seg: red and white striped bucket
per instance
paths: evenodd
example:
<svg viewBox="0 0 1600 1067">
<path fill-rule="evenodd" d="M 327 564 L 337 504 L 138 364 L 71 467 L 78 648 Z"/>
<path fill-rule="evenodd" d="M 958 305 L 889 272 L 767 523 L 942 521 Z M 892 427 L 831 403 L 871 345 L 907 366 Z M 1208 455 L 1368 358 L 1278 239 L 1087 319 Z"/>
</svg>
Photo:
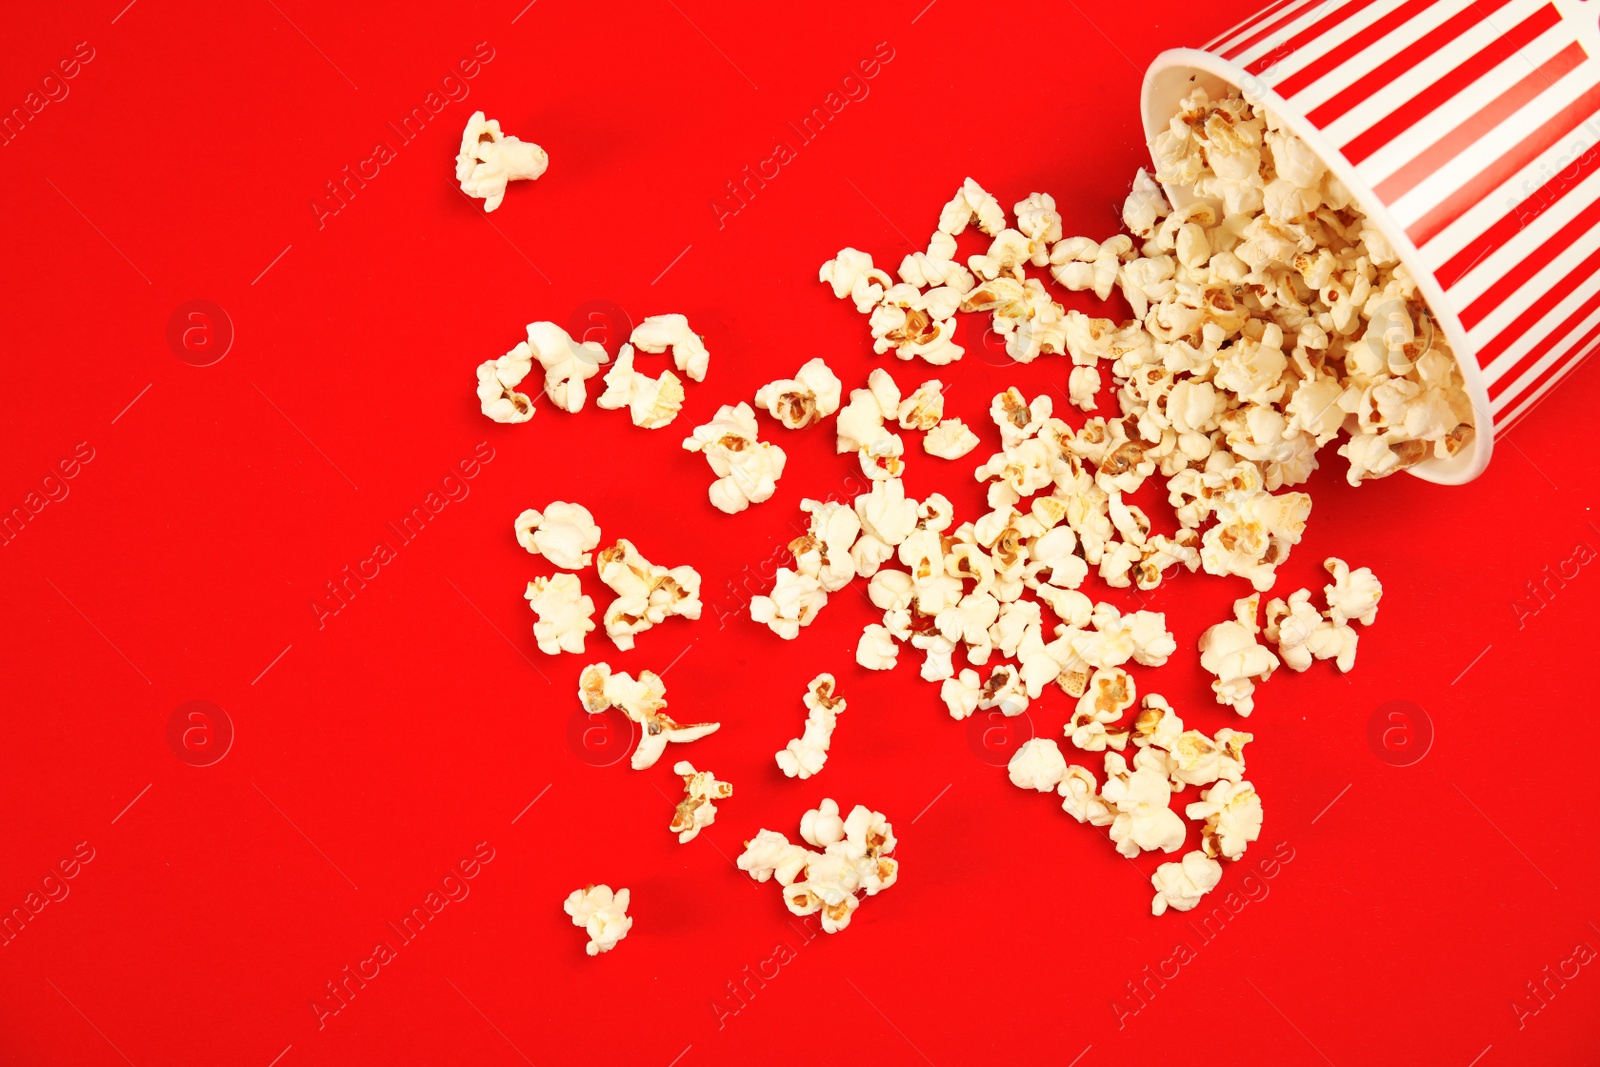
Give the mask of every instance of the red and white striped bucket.
<svg viewBox="0 0 1600 1067">
<path fill-rule="evenodd" d="M 1142 107 L 1147 138 L 1166 128 L 1181 99 L 1198 84 L 1215 97 L 1234 85 L 1254 104 L 1266 107 L 1319 154 L 1390 241 L 1412 273 L 1459 360 L 1478 418 L 1472 446 L 1448 461 L 1429 460 L 1411 469 L 1428 480 L 1452 485 L 1473 479 L 1487 466 L 1495 436 L 1506 431 L 1600 342 L 1600 60 L 1600 3 L 1595 0 L 1278 0 L 1202 48 L 1164 51 L 1145 74 Z"/>
</svg>

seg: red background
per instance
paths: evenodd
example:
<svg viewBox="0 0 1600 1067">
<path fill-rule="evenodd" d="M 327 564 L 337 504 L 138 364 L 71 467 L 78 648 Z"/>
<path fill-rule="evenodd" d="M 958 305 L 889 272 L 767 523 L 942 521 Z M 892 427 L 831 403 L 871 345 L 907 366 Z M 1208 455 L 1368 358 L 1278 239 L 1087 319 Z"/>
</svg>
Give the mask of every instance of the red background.
<svg viewBox="0 0 1600 1067">
<path fill-rule="evenodd" d="M 765 586 L 805 497 L 849 492 L 852 470 L 826 430 L 791 434 L 762 419 L 791 462 L 774 499 L 730 520 L 709 508 L 705 462 L 676 447 L 693 424 L 820 354 L 854 387 L 875 364 L 863 320 L 815 282 L 818 264 L 849 243 L 893 264 L 934 229 L 939 207 L 969 173 L 1011 204 L 1035 189 L 1054 193 L 1071 232 L 1107 236 L 1142 151 L 1136 104 L 1141 70 L 1161 48 L 1199 42 L 1248 13 L 1251 4 L 1019 5 L 790 5 L 775 15 L 712 1 L 355 6 L 117 1 L 10 8 L 0 38 L 0 106 L 17 106 L 81 40 L 95 56 L 0 152 L 7 221 L 0 273 L 5 312 L 0 506 L 20 506 L 82 441 L 94 456 L 0 554 L 4 707 L 0 908 L 19 907 L 82 841 L 95 856 L 0 954 L 0 1059 L 9 1064 L 738 1063 L 779 1056 L 899 1063 L 1233 1059 L 1274 1063 L 1584 1063 L 1600 1038 L 1600 974 L 1593 962 L 1537 1003 L 1525 986 L 1600 937 L 1594 846 L 1575 831 L 1593 794 L 1588 739 L 1599 576 L 1585 566 L 1536 605 L 1524 587 L 1600 541 L 1589 507 L 1599 476 L 1578 427 L 1600 389 L 1600 366 L 1583 367 L 1508 438 L 1475 484 L 1444 489 L 1404 476 L 1352 491 L 1332 463 L 1311 481 L 1315 512 L 1278 589 L 1320 582 L 1327 554 L 1374 567 L 1389 591 L 1353 672 L 1274 676 L 1245 725 L 1210 702 L 1193 643 L 1245 590 L 1241 581 L 1183 575 L 1149 596 L 1181 641 L 1170 667 L 1137 675 L 1202 729 L 1246 725 L 1267 828 L 1208 904 L 1234 891 L 1237 910 L 1208 941 L 1181 915 L 1149 916 L 1151 855 L 1131 864 L 1049 798 L 1018 792 L 916 676 L 916 653 L 882 676 L 852 663 L 868 604 L 847 590 L 792 644 L 749 622 L 733 589 Z M 499 427 L 477 413 L 472 367 L 515 343 L 524 324 L 601 300 L 640 316 L 682 310 L 711 348 L 711 371 L 671 430 L 651 434 L 597 409 Z M 517 548 L 512 517 L 554 499 L 578 499 L 653 560 L 704 574 L 706 617 L 651 630 L 629 654 L 592 635 L 588 657 L 540 655 L 521 590 L 549 565 Z M 885 811 L 899 832 L 903 877 L 838 935 L 807 942 L 772 885 L 756 886 L 729 861 L 759 826 L 794 834 L 801 813 L 826 795 Z M 719 718 L 723 730 L 639 773 L 568 743 L 579 667 L 602 657 L 618 669 L 663 668 L 678 719 Z M 1013 369 L 979 348 L 946 372 L 950 411 L 980 428 L 986 448 L 952 465 L 910 449 L 909 491 L 945 490 L 969 518 L 981 497 L 969 473 L 995 443 L 987 399 L 1004 385 L 1061 390 L 1062 360 Z M 551 169 L 487 219 L 449 181 L 460 127 L 476 106 L 550 151 Z M 323 1025 L 310 1004 L 482 842 L 494 851 L 469 888 Z M 494 457 L 382 572 L 320 626 L 312 603 L 482 443 Z M 821 777 L 786 781 L 770 755 L 801 730 L 803 683 L 820 669 L 835 671 L 849 705 Z M 597 881 L 633 889 L 635 930 L 615 952 L 591 960 L 559 905 L 573 887 Z M 680 754 L 736 784 L 715 825 L 684 847 L 667 833 Z M 195 298 L 219 304 L 236 334 L 225 359 L 197 368 L 168 346 L 168 316 Z M 237 734 L 220 763 L 192 766 L 168 743 L 168 720 L 191 699 L 219 704 Z M 1398 699 L 1436 733 L 1426 757 L 1407 767 L 1367 736 L 1376 709 Z M 894 55 L 811 144 L 788 131 L 882 42 Z M 494 55 L 409 145 L 390 130 L 482 42 Z M 382 138 L 397 155 L 322 224 L 309 204 Z M 722 224 L 711 204 L 782 136 L 796 156 Z M 727 988 L 784 943 L 793 957 L 734 1001 Z M 1058 737 L 1068 702 L 1054 691 L 1029 709 L 1036 731 Z M 903 388 L 939 372 L 893 363 Z"/>
</svg>

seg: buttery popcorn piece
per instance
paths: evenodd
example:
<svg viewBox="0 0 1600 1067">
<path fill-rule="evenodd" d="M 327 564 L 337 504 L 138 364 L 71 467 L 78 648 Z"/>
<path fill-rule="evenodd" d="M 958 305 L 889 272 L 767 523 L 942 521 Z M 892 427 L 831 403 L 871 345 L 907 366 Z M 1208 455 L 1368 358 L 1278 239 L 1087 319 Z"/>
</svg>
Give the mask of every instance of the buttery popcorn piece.
<svg viewBox="0 0 1600 1067">
<path fill-rule="evenodd" d="M 597 401 L 597 407 L 609 410 L 628 408 L 633 425 L 648 429 L 661 428 L 671 423 L 680 411 L 685 400 L 682 382 L 670 371 L 664 370 L 658 379 L 635 371 L 633 347 L 625 343 L 621 347 L 615 362 L 604 378 L 607 387 Z"/>
<path fill-rule="evenodd" d="M 591 551 L 599 545 L 601 533 L 590 512 L 582 505 L 555 500 L 542 512 L 531 508 L 519 514 L 513 524 L 518 543 L 532 554 L 545 556 L 558 568 L 577 571 L 590 565 L 592 559 Z"/>
<path fill-rule="evenodd" d="M 679 724 L 666 714 L 665 686 L 660 677 L 649 671 L 641 671 L 637 681 L 624 672 L 613 673 L 607 664 L 603 662 L 586 666 L 580 674 L 578 695 L 581 703 L 590 714 L 597 714 L 614 707 L 642 727 L 640 742 L 630 761 L 632 769 L 642 770 L 654 765 L 664 751 L 668 742 L 687 742 L 697 740 L 719 729 L 720 723 Z"/>
<path fill-rule="evenodd" d="M 528 324 L 527 331 L 529 351 L 544 369 L 544 386 L 546 394 L 557 407 L 570 413 L 581 411 L 586 398 L 585 381 L 599 373 L 599 366 L 610 361 L 602 345 L 595 342 L 575 342 L 564 329 L 552 322 L 542 321 Z"/>
<path fill-rule="evenodd" d="M 750 603 L 751 620 L 766 625 L 781 638 L 791 641 L 797 637 L 800 627 L 810 624 L 827 601 L 827 594 L 817 577 L 780 567 L 776 571 L 774 588 L 769 595 L 753 597 Z"/>
<path fill-rule="evenodd" d="M 592 619 L 594 604 L 592 598 L 582 594 L 579 579 L 574 574 L 560 573 L 548 578 L 540 577 L 529 582 L 525 596 L 538 618 L 533 628 L 540 651 L 554 656 L 562 652 L 580 653 L 584 652 L 584 637 L 596 628 Z"/>
<path fill-rule="evenodd" d="M 980 231 L 993 237 L 1006 227 L 1006 219 L 1004 211 L 996 198 L 984 190 L 969 176 L 953 199 L 940 211 L 939 232 L 958 237 L 976 217 Z"/>
<path fill-rule="evenodd" d="M 665 314 L 646 317 L 632 331 L 629 341 L 639 351 L 656 354 L 671 350 L 676 369 L 696 382 L 703 382 L 708 369 L 709 355 L 702 337 L 691 330 L 683 314 Z"/>
<path fill-rule="evenodd" d="M 462 192 L 471 197 L 485 200 L 485 212 L 492 212 L 501 205 L 508 182 L 515 180 L 533 180 L 542 176 L 548 165 L 548 155 L 539 145 L 503 134 L 497 120 L 487 120 L 482 110 L 473 112 L 464 130 L 456 164 L 455 176 Z"/>
<path fill-rule="evenodd" d="M 1329 617 L 1335 624 L 1343 624 L 1353 620 L 1369 626 L 1374 622 L 1383 590 L 1381 584 L 1370 569 L 1365 567 L 1352 571 L 1344 561 L 1336 557 L 1331 557 L 1324 562 L 1324 567 L 1334 579 L 1333 583 L 1324 587 Z"/>
<path fill-rule="evenodd" d="M 1260 595 L 1256 594 L 1235 601 L 1235 619 L 1211 626 L 1202 635 L 1199 642 L 1202 668 L 1215 676 L 1212 686 L 1218 703 L 1229 705 L 1242 716 L 1249 716 L 1253 710 L 1253 694 L 1256 684 L 1269 678 L 1280 663 L 1276 655 L 1255 639 L 1261 630 L 1257 622 Z"/>
<path fill-rule="evenodd" d="M 1161 916 L 1169 907 L 1177 911 L 1191 911 L 1206 893 L 1214 889 L 1221 880 L 1222 868 L 1218 862 L 1198 850 L 1186 853 L 1179 862 L 1162 863 L 1150 880 L 1157 893 L 1152 902 L 1152 915 Z"/>
<path fill-rule="evenodd" d="M 590 938 L 585 951 L 590 957 L 614 948 L 630 931 L 633 921 L 626 913 L 629 903 L 629 890 L 625 888 L 613 892 L 608 885 L 587 885 L 582 889 L 574 890 L 565 901 L 563 907 L 575 925 L 585 929 Z"/>
<path fill-rule="evenodd" d="M 881 624 L 868 624 L 858 642 L 856 653 L 856 663 L 869 670 L 892 670 L 896 664 L 899 648 L 889 630 Z"/>
<path fill-rule="evenodd" d="M 801 820 L 802 838 L 821 852 L 789 842 L 783 834 L 763 829 L 747 845 L 735 864 L 760 883 L 775 878 L 784 889 L 784 901 L 791 913 L 799 916 L 820 913 L 824 932 L 833 933 L 845 928 L 860 903 L 858 892 L 870 897 L 892 886 L 898 878 L 898 861 L 890 856 L 896 844 L 891 825 L 882 814 L 858 805 L 841 821 L 838 806 L 832 799 L 824 799 L 817 809 L 809 810 Z"/>
<path fill-rule="evenodd" d="M 926 433 L 923 439 L 923 449 L 930 455 L 949 460 L 959 459 L 971 452 L 980 443 L 980 439 L 958 418 L 951 418 L 940 422 Z"/>
<path fill-rule="evenodd" d="M 755 396 L 756 405 L 765 409 L 788 429 L 801 429 L 837 411 L 840 405 L 842 384 L 820 357 L 811 359 L 801 367 L 795 378 L 771 382 L 758 390 Z"/>
<path fill-rule="evenodd" d="M 713 823 L 716 816 L 715 801 L 730 798 L 734 789 L 730 783 L 717 780 L 711 772 L 697 771 L 689 761 L 678 761 L 674 766 L 674 773 L 684 777 L 686 796 L 677 805 L 668 830 L 678 833 L 680 843 L 686 843 L 698 835 L 700 829 Z"/>
<path fill-rule="evenodd" d="M 1008 775 L 1012 783 L 1020 788 L 1035 790 L 1041 792 L 1052 792 L 1060 785 L 1067 772 L 1067 764 L 1055 741 L 1045 738 L 1032 738 L 1021 746 L 1013 755 L 1008 764 Z"/>
<path fill-rule="evenodd" d="M 835 678 L 830 674 L 824 673 L 817 676 L 809 683 L 805 701 L 808 713 L 802 737 L 789 741 L 784 749 L 776 754 L 776 762 L 787 777 L 804 779 L 818 773 L 825 764 L 837 718 L 846 708 L 846 701 L 835 695 Z"/>
<path fill-rule="evenodd" d="M 735 407 L 723 405 L 711 421 L 695 428 L 693 435 L 684 440 L 683 449 L 702 453 L 717 476 L 708 491 L 712 505 L 729 515 L 744 511 L 751 504 L 766 501 L 775 491 L 777 479 L 782 475 L 787 458 L 780 447 L 757 439 L 758 430 L 753 410 L 743 401 Z"/>
<path fill-rule="evenodd" d="M 1205 854 L 1211 858 L 1221 857 L 1235 861 L 1241 858 L 1248 845 L 1259 838 L 1263 820 L 1261 800 L 1250 782 L 1223 780 L 1201 793 L 1201 801 L 1187 805 L 1186 814 L 1192 820 L 1203 820 L 1202 841 Z"/>
<path fill-rule="evenodd" d="M 527 342 L 520 342 L 505 355 L 482 363 L 477 369 L 477 393 L 482 413 L 497 422 L 511 424 L 525 422 L 531 419 L 534 412 L 533 402 L 528 396 L 514 390 L 531 370 L 533 356 Z"/>
<path fill-rule="evenodd" d="M 606 609 L 603 618 L 607 634 L 620 650 L 633 649 L 635 635 L 674 616 L 695 620 L 701 616 L 700 576 L 694 568 L 686 565 L 670 569 L 652 564 L 642 556 L 630 541 L 621 539 L 598 554 L 596 563 L 601 581 L 619 595 Z"/>
</svg>

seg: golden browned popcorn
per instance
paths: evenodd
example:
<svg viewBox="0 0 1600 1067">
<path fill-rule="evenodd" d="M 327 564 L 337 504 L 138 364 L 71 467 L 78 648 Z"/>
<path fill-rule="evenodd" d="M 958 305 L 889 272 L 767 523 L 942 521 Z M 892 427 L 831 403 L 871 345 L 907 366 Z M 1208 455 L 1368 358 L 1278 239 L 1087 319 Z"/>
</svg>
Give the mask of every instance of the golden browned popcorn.
<svg viewBox="0 0 1600 1067">
<path fill-rule="evenodd" d="M 713 823 L 716 816 L 715 801 L 730 798 L 734 789 L 730 783 L 717 780 L 710 771 L 697 771 L 689 761 L 678 761 L 674 766 L 674 773 L 684 777 L 686 797 L 677 804 L 668 831 L 678 833 L 680 843 L 686 843 L 698 835 L 700 829 Z"/>
<path fill-rule="evenodd" d="M 607 634 L 620 650 L 633 648 L 635 635 L 675 615 L 698 620 L 702 610 L 700 595 L 701 575 L 688 565 L 669 569 L 652 564 L 644 558 L 630 541 L 621 539 L 597 555 L 596 564 L 601 580 L 619 595 L 604 611 L 604 623 Z"/>
<path fill-rule="evenodd" d="M 625 673 L 614 673 L 604 662 L 588 665 L 580 674 L 578 696 L 586 711 L 595 715 L 614 707 L 642 727 L 640 741 L 630 761 L 632 769 L 642 770 L 654 765 L 664 751 L 668 742 L 687 742 L 699 739 L 719 729 L 720 723 L 679 724 L 666 713 L 665 687 L 659 676 L 649 671 L 641 671 L 637 681 Z"/>
<path fill-rule="evenodd" d="M 755 405 L 764 408 L 788 429 L 801 429 L 837 411 L 841 400 L 841 383 L 820 357 L 807 361 L 793 379 L 777 380 L 762 387 L 755 395 Z"/>
</svg>

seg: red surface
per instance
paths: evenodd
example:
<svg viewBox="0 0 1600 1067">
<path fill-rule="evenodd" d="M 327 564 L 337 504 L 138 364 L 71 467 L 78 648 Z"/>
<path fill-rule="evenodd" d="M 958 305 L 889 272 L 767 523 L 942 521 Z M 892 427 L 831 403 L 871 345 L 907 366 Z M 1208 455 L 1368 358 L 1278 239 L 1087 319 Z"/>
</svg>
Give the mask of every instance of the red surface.
<svg viewBox="0 0 1600 1067">
<path fill-rule="evenodd" d="M 1600 1034 L 1600 970 L 1563 961 L 1600 949 L 1588 747 L 1599 578 L 1590 508 L 1600 477 L 1578 432 L 1600 390 L 1600 365 L 1581 368 L 1502 444 L 1482 480 L 1450 489 L 1403 477 L 1351 491 L 1330 466 L 1314 478 L 1315 513 L 1279 588 L 1319 581 L 1326 554 L 1373 566 L 1389 590 L 1353 673 L 1279 674 L 1260 691 L 1248 764 L 1268 811 L 1265 836 L 1210 900 L 1238 908 L 1204 940 L 1184 915 L 1149 916 L 1149 871 L 982 760 L 906 655 L 892 675 L 868 675 L 851 661 L 867 602 L 846 591 L 792 644 L 750 623 L 731 589 L 765 586 L 804 497 L 849 492 L 851 471 L 826 432 L 767 431 L 791 456 L 775 499 L 731 520 L 710 510 L 704 461 L 677 449 L 686 428 L 820 354 L 855 387 L 874 363 L 861 319 L 814 281 L 819 263 L 850 243 L 892 262 L 933 230 L 938 208 L 968 173 L 1011 203 L 1038 188 L 1056 195 L 1071 231 L 1107 235 L 1141 152 L 1136 114 L 1140 70 L 1160 48 L 1206 39 L 1250 6 L 1112 5 L 1087 20 L 1069 3 L 979 11 L 953 2 L 790 8 L 758 19 L 748 6 L 680 0 L 610 10 L 556 0 L 478 7 L 332 10 L 294 0 L 236 6 L 118 1 L 11 9 L 0 42 L 0 104 L 11 108 L 83 40 L 94 56 L 0 153 L 8 215 L 0 275 L 6 310 L 0 505 L 47 502 L 0 555 L 6 724 L 0 905 L 22 906 L 62 860 L 75 873 L 0 952 L 0 1060 L 8 1064 L 747 1063 L 777 1056 L 887 1063 L 1207 1061 L 1499 1065 L 1591 1062 Z M 586 501 L 608 535 L 705 575 L 706 618 L 661 626 L 624 654 L 591 637 L 591 658 L 662 671 L 678 718 L 719 717 L 724 729 L 686 753 L 737 786 L 714 826 L 683 847 L 665 829 L 679 787 L 667 760 L 645 773 L 585 762 L 567 740 L 580 657 L 539 654 L 521 588 L 548 567 L 513 543 L 512 516 L 558 497 Z M 599 410 L 498 427 L 477 414 L 471 371 L 540 317 L 563 321 L 594 299 L 643 315 L 682 310 L 708 339 L 713 366 L 673 429 L 653 435 Z M 728 860 L 759 826 L 786 832 L 824 795 L 886 811 L 899 831 L 903 877 L 838 936 L 806 940 L 772 885 L 755 886 Z M 550 150 L 548 176 L 513 190 L 489 222 L 448 181 L 460 126 L 476 106 Z M 1207 731 L 1230 723 L 1207 693 L 1192 647 L 1243 585 L 1202 575 L 1173 581 L 1150 597 L 1181 640 L 1173 665 L 1138 677 Z M 477 876 L 321 1027 L 311 1004 L 465 859 Z M 783 780 L 770 755 L 801 728 L 803 681 L 825 668 L 850 702 L 822 776 Z M 559 902 L 590 880 L 633 889 L 635 932 L 607 957 L 588 959 Z M 998 387 L 1060 388 L 1064 365 L 992 366 L 978 349 L 948 373 L 951 411 L 978 425 Z M 173 309 L 200 298 L 223 308 L 237 336 L 223 360 L 202 368 L 178 359 L 166 340 Z M 191 766 L 169 742 L 169 719 L 193 699 L 220 705 L 236 734 L 219 763 Z M 1367 740 L 1373 712 L 1395 699 L 1420 707 L 1437 735 L 1421 762 L 1397 767 Z M 494 56 L 409 144 L 390 129 L 481 42 Z M 881 43 L 894 55 L 811 144 L 789 131 Z M 977 505 L 970 460 L 946 465 L 912 449 L 907 488 Z M 397 151 L 322 227 L 309 203 L 384 139 Z M 796 153 L 721 226 L 711 204 L 780 138 Z M 395 556 L 321 627 L 312 602 L 382 540 Z M 387 524 L 454 493 L 411 544 Z M 1055 692 L 1029 712 L 1039 733 L 1057 735 L 1068 708 Z M 80 445 L 93 459 L 44 482 Z M 494 458 L 446 484 L 479 447 Z M 892 365 L 909 388 L 927 369 Z"/>
</svg>

